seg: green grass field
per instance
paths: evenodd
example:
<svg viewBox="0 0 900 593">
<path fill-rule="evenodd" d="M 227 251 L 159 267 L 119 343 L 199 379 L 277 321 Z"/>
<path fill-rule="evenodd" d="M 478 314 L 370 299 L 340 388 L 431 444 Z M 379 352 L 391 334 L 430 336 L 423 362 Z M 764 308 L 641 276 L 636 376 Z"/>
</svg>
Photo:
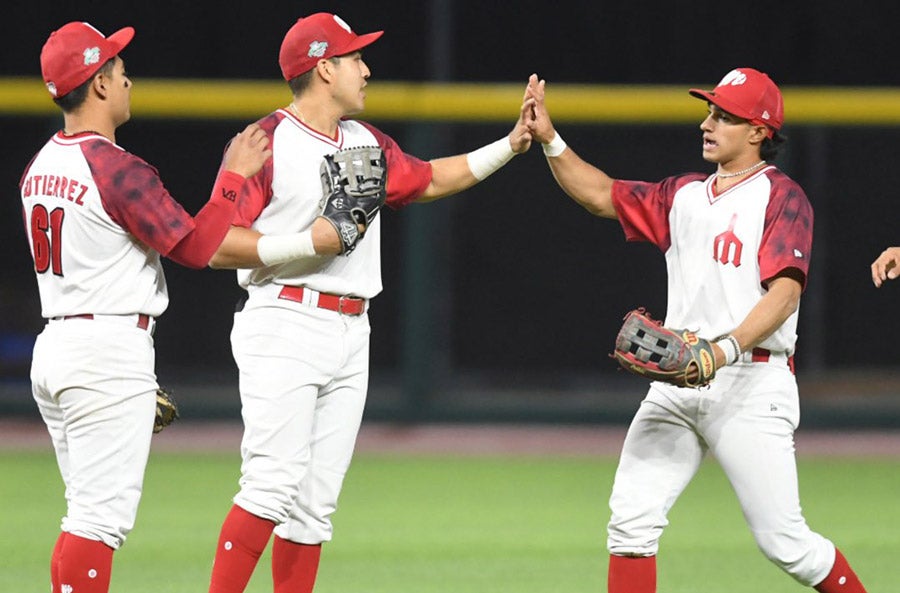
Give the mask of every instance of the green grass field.
<svg viewBox="0 0 900 593">
<path fill-rule="evenodd" d="M 605 592 L 607 499 L 616 461 L 606 458 L 472 458 L 358 455 L 351 469 L 335 519 L 336 539 L 324 547 L 316 593 L 497 593 Z M 116 554 L 112 584 L 113 593 L 205 592 L 218 530 L 236 487 L 239 460 L 235 454 L 152 454 L 137 524 L 124 548 Z M 659 566 L 659 593 L 787 593 L 807 591 L 766 561 L 756 549 L 727 481 L 714 463 L 707 463 L 670 514 L 671 524 L 663 538 Z M 838 543 L 872 593 L 896 591 L 900 570 L 900 459 L 862 460 L 802 459 L 800 463 L 802 499 L 809 524 Z M 51 454 L 2 452 L 0 456 L 0 592 L 41 592 L 49 590 L 47 564 L 64 508 L 61 483 Z M 251 593 L 271 592 L 267 552 L 247 590 Z"/>
</svg>

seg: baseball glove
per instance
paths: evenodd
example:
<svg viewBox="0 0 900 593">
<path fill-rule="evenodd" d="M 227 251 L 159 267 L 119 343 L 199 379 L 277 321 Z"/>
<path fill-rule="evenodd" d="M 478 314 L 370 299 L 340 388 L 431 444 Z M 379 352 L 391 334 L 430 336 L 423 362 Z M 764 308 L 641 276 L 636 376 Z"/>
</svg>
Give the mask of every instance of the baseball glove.
<svg viewBox="0 0 900 593">
<path fill-rule="evenodd" d="M 153 433 L 158 433 L 177 419 L 180 418 L 178 407 L 171 393 L 160 386 L 156 392 L 156 413 L 153 430 Z"/>
<path fill-rule="evenodd" d="M 614 356 L 621 366 L 631 372 L 655 381 L 662 381 L 681 387 L 699 387 L 707 385 L 715 376 L 716 370 L 715 357 L 711 342 L 686 329 L 670 329 L 662 326 L 660 321 L 654 320 L 643 308 L 630 311 L 625 317 L 623 325 L 617 335 Z"/>
<path fill-rule="evenodd" d="M 386 160 L 383 150 L 378 147 L 357 147 L 341 150 L 331 155 L 326 155 L 320 167 L 320 172 L 323 189 L 323 197 L 320 203 L 320 215 L 331 223 L 337 232 L 342 244 L 342 255 L 349 254 L 363 236 L 367 227 L 371 223 L 386 200 Z"/>
</svg>

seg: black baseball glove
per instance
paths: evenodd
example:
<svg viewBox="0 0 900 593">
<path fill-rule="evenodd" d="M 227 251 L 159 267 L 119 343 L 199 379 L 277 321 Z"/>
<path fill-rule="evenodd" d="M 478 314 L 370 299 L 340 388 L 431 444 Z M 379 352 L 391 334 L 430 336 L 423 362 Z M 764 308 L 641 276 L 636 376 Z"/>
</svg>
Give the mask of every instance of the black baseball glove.
<svg viewBox="0 0 900 593">
<path fill-rule="evenodd" d="M 171 393 L 162 387 L 158 387 L 156 394 L 156 412 L 153 430 L 154 433 L 158 433 L 177 419 L 180 418 L 178 407 Z"/>
<path fill-rule="evenodd" d="M 349 254 L 363 236 L 367 227 L 371 223 L 386 200 L 386 160 L 383 150 L 378 147 L 357 147 L 340 150 L 332 155 L 325 156 L 320 168 L 323 191 L 323 197 L 320 203 L 320 215 L 331 223 L 337 232 L 342 244 L 342 255 Z"/>
</svg>

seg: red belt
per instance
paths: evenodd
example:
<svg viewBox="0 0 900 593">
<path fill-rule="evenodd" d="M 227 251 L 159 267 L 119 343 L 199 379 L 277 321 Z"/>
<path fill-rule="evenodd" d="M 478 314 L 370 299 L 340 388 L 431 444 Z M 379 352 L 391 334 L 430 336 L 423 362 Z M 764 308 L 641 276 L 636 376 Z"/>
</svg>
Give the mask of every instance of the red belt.
<svg viewBox="0 0 900 593">
<path fill-rule="evenodd" d="M 753 348 L 752 353 L 752 363 L 760 362 L 764 363 L 769 361 L 771 356 L 771 351 L 763 348 Z M 792 355 L 787 358 L 787 363 L 792 373 L 794 373 L 794 357 Z"/>
<path fill-rule="evenodd" d="M 325 309 L 348 315 L 359 315 L 365 312 L 366 304 L 366 299 L 355 297 L 337 295 L 319 292 L 316 306 Z M 304 287 L 284 286 L 280 292 L 278 298 L 292 301 L 302 303 L 305 291 Z"/>
<path fill-rule="evenodd" d="M 141 329 L 145 330 L 149 329 L 151 317 L 145 314 L 138 314 L 136 326 Z M 94 314 L 79 314 L 75 315 L 64 316 L 61 318 L 66 320 L 70 319 L 81 319 L 94 320 Z"/>
</svg>

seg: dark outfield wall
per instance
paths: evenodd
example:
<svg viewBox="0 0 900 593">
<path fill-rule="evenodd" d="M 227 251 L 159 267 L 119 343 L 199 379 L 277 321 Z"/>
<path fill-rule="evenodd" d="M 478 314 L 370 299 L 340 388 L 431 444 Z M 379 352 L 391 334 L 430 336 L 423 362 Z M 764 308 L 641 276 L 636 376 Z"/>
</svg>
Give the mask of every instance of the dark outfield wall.
<svg viewBox="0 0 900 593">
<path fill-rule="evenodd" d="M 624 311 L 641 303 L 661 315 L 666 305 L 663 257 L 648 245 L 626 245 L 616 223 L 591 217 L 558 191 L 537 149 L 462 196 L 437 204 L 384 213 L 384 291 L 372 308 L 374 372 L 390 381 L 415 359 L 407 339 L 415 333 L 429 352 L 430 377 L 471 380 L 501 388 L 515 377 L 546 373 L 558 386 L 583 373 L 616 376 L 607 355 Z M 900 69 L 886 67 L 900 47 L 893 29 L 900 11 L 893 2 L 857 3 L 854 13 L 838 2 L 757 2 L 749 9 L 686 3 L 553 3 L 517 2 L 514 9 L 461 1 L 435 4 L 448 28 L 449 51 L 439 60 L 443 78 L 462 81 L 523 81 L 532 70 L 558 82 L 713 84 L 733 65 L 750 64 L 770 72 L 781 84 L 900 86 Z M 898 356 L 891 337 L 900 334 L 900 319 L 894 314 L 900 283 L 875 291 L 869 278 L 868 265 L 885 246 L 900 243 L 897 200 L 899 128 L 792 128 L 788 122 L 789 145 L 779 164 L 805 186 L 816 211 L 816 242 L 811 281 L 802 306 L 798 364 L 810 377 L 825 369 L 893 369 Z M 300 13 L 335 9 L 361 32 L 384 28 L 388 33 L 365 54 L 376 78 L 421 81 L 430 80 L 429 3 L 337 3 L 257 2 L 250 11 L 209 3 L 143 3 L 134 7 L 98 1 L 77 9 L 37 1 L 17 8 L 21 15 L 0 21 L 5 44 L 16 51 L 0 52 L 3 75 L 36 75 L 39 49 L 49 30 L 68 20 L 83 17 L 107 32 L 132 23 L 139 33 L 125 57 L 138 86 L 142 76 L 277 78 L 276 55 L 281 36 Z M 21 169 L 59 123 L 45 118 L 0 118 L 5 140 L 0 175 L 6 198 L 0 211 L 0 229 L 8 252 L 0 283 L 0 380 L 27 380 L 29 341 L 41 326 L 36 289 L 22 227 L 16 187 Z M 173 301 L 156 334 L 160 379 L 185 375 L 235 377 L 228 342 L 231 309 L 240 294 L 229 271 L 191 271 L 165 264 Z M 138 115 L 119 131 L 118 142 L 158 167 L 170 191 L 193 213 L 205 202 L 224 141 L 246 122 L 145 121 Z M 579 152 L 617 177 L 655 179 L 686 170 L 711 170 L 701 159 L 696 126 L 559 126 L 566 138 Z M 466 151 L 507 133 L 508 125 L 376 123 L 421 158 Z M 424 224 L 446 248 L 430 256 L 430 277 L 410 276 L 407 264 L 421 248 L 410 230 Z M 425 283 L 426 315 L 411 298 L 415 283 Z"/>
<path fill-rule="evenodd" d="M 4 74 L 37 74 L 39 50 L 50 31 L 69 20 L 87 20 L 108 34 L 120 26 L 133 25 L 138 33 L 126 56 L 133 76 L 223 77 L 277 78 L 277 56 L 282 36 L 299 16 L 321 10 L 339 13 L 359 32 L 385 29 L 386 35 L 366 51 L 375 76 L 385 79 L 428 80 L 438 71 L 448 79 L 464 81 L 519 81 L 535 70 L 551 80 L 568 82 L 695 83 L 714 82 L 734 65 L 753 65 L 770 73 L 781 84 L 900 85 L 900 70 L 891 66 L 900 46 L 895 28 L 900 18 L 900 4 L 889 0 L 854 2 L 831 0 L 761 0 L 750 3 L 717 4 L 701 1 L 563 1 L 529 0 L 502 3 L 470 0 L 363 1 L 315 2 L 288 1 L 226 2 L 158 0 L 154 2 L 36 0 L 18 3 L 0 19 L 0 29 L 7 51 L 0 52 L 0 71 Z M 434 43 L 447 47 L 444 54 L 433 56 L 429 49 Z"/>
</svg>

